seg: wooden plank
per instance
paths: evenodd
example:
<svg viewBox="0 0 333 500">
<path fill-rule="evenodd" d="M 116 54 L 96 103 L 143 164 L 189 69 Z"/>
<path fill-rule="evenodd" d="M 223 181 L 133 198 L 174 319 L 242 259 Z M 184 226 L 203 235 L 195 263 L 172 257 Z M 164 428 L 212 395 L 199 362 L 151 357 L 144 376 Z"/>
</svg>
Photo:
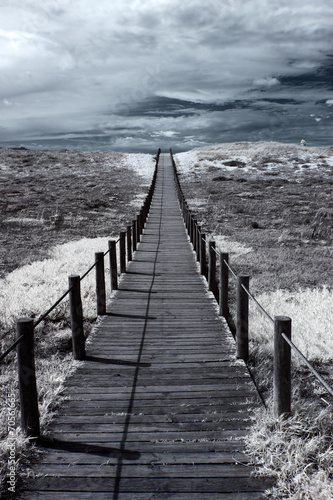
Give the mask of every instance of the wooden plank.
<svg viewBox="0 0 333 500">
<path fill-rule="evenodd" d="M 133 478 L 218 478 L 241 478 L 248 477 L 248 464 L 227 464 L 214 463 L 206 464 L 161 464 L 154 462 L 150 464 L 129 465 L 125 463 L 122 467 L 122 478 L 128 477 Z M 40 474 L 51 477 L 56 476 L 79 478 L 89 477 L 90 478 L 114 478 L 117 473 L 118 464 L 106 461 L 98 467 L 94 464 L 79 464 L 75 463 L 67 464 L 56 464 L 44 465 L 40 467 Z"/>
<path fill-rule="evenodd" d="M 106 434 L 110 435 L 110 428 L 115 433 L 122 433 L 126 431 L 135 435 L 139 433 L 144 441 L 146 433 L 152 433 L 156 434 L 176 431 L 180 433 L 194 432 L 202 434 L 208 431 L 210 436 L 210 431 L 241 430 L 248 429 L 249 425 L 249 421 L 245 419 L 232 420 L 228 421 L 225 420 L 209 422 L 193 422 L 177 423 L 173 422 L 155 423 L 150 421 L 145 423 L 134 423 L 131 417 L 128 431 L 126 430 L 127 422 L 117 423 L 111 419 L 107 422 L 103 423 L 91 422 L 78 422 L 74 418 L 69 424 L 62 423 L 61 427 L 57 421 L 49 428 L 54 432 L 65 434 L 70 434 L 78 431 L 89 434 L 95 432 L 102 435 Z"/>
<path fill-rule="evenodd" d="M 226 411 L 225 412 L 208 414 L 177 414 L 173 413 L 169 415 L 165 414 L 157 415 L 154 413 L 142 414 L 144 413 L 135 414 L 131 413 L 131 426 L 144 423 L 149 424 L 169 422 L 189 423 L 194 424 L 199 423 L 200 425 L 208 423 L 224 422 L 239 421 L 245 423 L 250 421 L 250 416 L 244 415 L 244 412 Z M 82 424 L 91 424 L 91 416 L 86 414 L 73 417 L 69 415 L 57 415 L 51 425 L 58 426 L 61 430 L 63 424 L 72 423 L 79 425 Z M 120 422 L 124 423 L 127 413 L 121 413 L 111 412 L 110 414 L 96 415 L 93 420 L 93 425 L 106 424 L 116 424 Z"/>
<path fill-rule="evenodd" d="M 257 500 L 264 499 L 264 495 L 259 494 L 255 492 L 251 492 L 241 493 L 237 492 L 231 493 L 195 493 L 191 492 L 191 500 Z M 61 491 L 61 500 L 84 500 L 88 499 L 91 500 L 91 492 L 75 492 Z M 188 494 L 157 492 L 159 493 L 154 493 L 153 500 L 189 500 Z M 32 500 L 37 499 L 46 500 L 53 500 L 54 496 L 50 497 L 50 492 L 37 491 L 31 492 L 26 491 L 25 500 Z M 125 493 L 121 492 L 121 500 L 148 500 L 147 493 Z M 105 500 L 105 492 L 94 492 L 93 495 L 94 500 Z"/>
<path fill-rule="evenodd" d="M 220 477 L 208 479 L 209 478 L 171 478 L 135 478 L 121 477 L 119 488 L 121 492 L 134 493 L 140 492 L 147 493 L 161 492 L 178 493 L 184 493 L 189 494 L 202 492 L 207 493 L 215 493 L 221 491 L 232 493 L 233 492 L 256 492 L 266 490 L 262 480 L 253 477 L 249 478 L 239 477 L 234 478 L 230 477 Z M 82 490 L 88 492 L 111 492 L 116 490 L 117 486 L 117 478 L 108 477 L 104 478 L 94 477 L 43 477 L 41 478 L 35 478 L 30 487 L 28 485 L 26 490 L 57 491 L 74 491 L 81 492 Z"/>
<path fill-rule="evenodd" d="M 221 441 L 205 439 L 198 440 L 184 441 L 179 440 L 170 442 L 154 440 L 156 442 L 140 441 L 133 441 L 122 447 L 119 441 L 90 442 L 86 441 L 81 442 L 77 441 L 75 442 L 63 439 L 48 441 L 47 445 L 48 449 L 55 450 L 53 449 L 63 450 L 63 454 L 74 453 L 84 453 L 109 458 L 120 457 L 126 460 L 139 460 L 143 453 L 180 453 L 184 454 L 201 453 L 202 457 L 202 462 L 205 463 L 205 455 L 209 456 L 216 453 L 226 452 L 233 453 L 240 453 L 244 452 L 244 441 L 239 439 L 232 441 Z"/>
<path fill-rule="evenodd" d="M 162 453 L 157 451 L 156 453 L 141 452 L 139 458 L 126 458 L 126 463 L 155 464 L 206 464 L 235 464 L 240 463 L 245 464 L 249 463 L 249 459 L 246 454 L 237 451 L 223 452 L 219 452 L 203 454 L 199 452 L 192 452 L 182 453 L 184 452 Z M 90 465 L 113 464 L 117 463 L 119 457 L 107 457 L 89 453 L 71 452 L 69 451 L 65 453 L 58 451 L 49 450 L 48 452 L 43 454 L 39 460 L 32 461 L 33 464 L 67 464 L 73 464 Z"/>
</svg>

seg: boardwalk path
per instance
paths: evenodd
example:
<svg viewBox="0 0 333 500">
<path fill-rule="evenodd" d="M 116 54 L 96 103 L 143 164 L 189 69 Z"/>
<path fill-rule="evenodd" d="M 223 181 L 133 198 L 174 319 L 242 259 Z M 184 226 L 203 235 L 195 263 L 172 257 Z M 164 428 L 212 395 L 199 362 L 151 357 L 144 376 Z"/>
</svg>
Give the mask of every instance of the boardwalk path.
<svg viewBox="0 0 333 500">
<path fill-rule="evenodd" d="M 99 499 L 213 499 L 248 500 L 261 498 L 265 483 L 252 477 L 243 448 L 252 409 L 259 404 L 257 394 L 243 362 L 236 360 L 233 340 L 224 322 L 218 317 L 212 296 L 207 291 L 197 269 L 196 261 L 186 234 L 177 201 L 169 155 L 162 154 L 152 207 L 142 240 L 106 316 L 102 320 L 94 339 L 87 349 L 88 358 L 66 384 L 66 393 L 71 399 L 65 403 L 50 428 L 53 444 L 46 448 L 40 463 L 34 470 L 43 476 L 27 484 L 24 498 Z"/>
</svg>

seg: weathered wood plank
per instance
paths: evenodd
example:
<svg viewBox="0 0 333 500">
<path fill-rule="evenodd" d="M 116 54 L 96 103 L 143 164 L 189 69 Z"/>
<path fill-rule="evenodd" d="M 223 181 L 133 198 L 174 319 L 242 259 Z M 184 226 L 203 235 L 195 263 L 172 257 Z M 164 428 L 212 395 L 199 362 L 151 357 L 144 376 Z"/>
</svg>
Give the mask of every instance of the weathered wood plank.
<svg viewBox="0 0 333 500">
<path fill-rule="evenodd" d="M 256 500 L 263 499 L 262 495 L 255 492 L 251 492 L 241 493 L 237 492 L 233 493 L 195 493 L 191 492 L 191 500 Z M 188 494 L 174 493 L 168 493 L 158 492 L 153 494 L 153 500 L 189 500 Z M 61 491 L 61 500 L 84 500 L 88 499 L 91 500 L 91 492 L 75 492 Z M 46 500 L 54 500 L 53 493 L 40 491 L 28 492 L 27 490 L 25 498 L 27 500 L 39 499 Z M 148 500 L 147 493 L 140 493 L 137 492 L 133 493 L 121 493 L 120 500 Z M 94 500 L 106 500 L 105 492 L 98 492 L 94 491 L 93 496 Z"/>
<path fill-rule="evenodd" d="M 183 464 L 238 464 L 236 463 L 248 464 L 249 460 L 246 454 L 236 451 L 208 453 L 204 455 L 199 452 L 192 452 L 182 453 L 184 452 L 162 453 L 157 451 L 154 453 L 141 452 L 139 458 L 126 458 L 126 463 L 155 464 Z M 93 454 L 67 451 L 66 454 L 60 451 L 52 451 L 50 450 L 39 459 L 32 462 L 38 464 L 60 464 L 73 465 L 78 464 L 85 465 L 116 464 L 119 458 L 110 456 L 107 457 Z"/>
<path fill-rule="evenodd" d="M 122 466 L 122 477 L 135 478 L 214 478 L 218 477 L 223 478 L 241 478 L 248 477 L 248 465 L 239 463 L 229 464 L 212 463 L 208 464 L 160 464 L 153 461 L 151 464 L 128 465 L 128 464 Z M 89 477 L 90 478 L 114 478 L 117 473 L 118 463 L 111 464 L 107 461 L 98 467 L 94 464 L 79 464 L 75 463 L 67 464 L 56 464 L 44 465 L 40 467 L 39 474 L 51 477 L 56 476 L 79 478 Z"/>
<path fill-rule="evenodd" d="M 208 414 L 201 413 L 197 414 L 178 414 L 173 413 L 169 415 L 167 414 L 158 415 L 154 413 L 138 413 L 140 414 L 131 413 L 131 426 L 139 424 L 147 424 L 177 422 L 184 424 L 189 422 L 193 424 L 199 423 L 204 428 L 203 423 L 229 422 L 233 421 L 248 422 L 250 419 L 250 415 L 247 416 L 245 412 L 229 411 L 224 411 L 224 412 Z M 62 424 L 73 423 L 78 425 L 83 424 L 91 424 L 92 422 L 91 416 L 86 414 L 73 417 L 69 415 L 57 415 L 54 420 L 52 425 L 59 425 L 60 431 L 62 428 Z M 93 420 L 93 425 L 106 424 L 111 424 L 124 423 L 126 418 L 127 413 L 121 413 L 111 412 L 110 414 L 96 415 Z"/>
<path fill-rule="evenodd" d="M 230 478 L 231 477 L 203 478 L 144 478 L 121 477 L 119 486 L 122 492 L 128 492 L 135 493 L 140 492 L 147 493 L 162 492 L 191 494 L 200 492 L 213 493 L 220 491 L 227 493 L 238 492 L 255 492 L 264 491 L 265 488 L 262 480 L 255 478 L 242 477 Z M 44 477 L 42 478 L 36 478 L 26 490 L 57 491 L 66 491 L 113 492 L 117 487 L 117 478 L 109 477 L 104 478 L 94 477 Z"/>
</svg>

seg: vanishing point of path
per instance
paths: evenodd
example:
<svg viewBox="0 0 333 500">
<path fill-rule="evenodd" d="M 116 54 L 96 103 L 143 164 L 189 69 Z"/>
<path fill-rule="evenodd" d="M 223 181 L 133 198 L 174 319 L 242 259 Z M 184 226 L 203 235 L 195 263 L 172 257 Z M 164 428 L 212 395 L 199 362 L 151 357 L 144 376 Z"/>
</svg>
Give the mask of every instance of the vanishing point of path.
<svg viewBox="0 0 333 500">
<path fill-rule="evenodd" d="M 208 293 L 202 277 L 198 273 L 196 260 L 187 236 L 177 200 L 170 156 L 161 154 L 156 187 L 149 217 L 141 241 L 116 294 L 109 305 L 109 313 L 103 317 L 91 343 L 87 347 L 87 358 L 66 383 L 65 395 L 69 397 L 50 426 L 50 441 L 44 446 L 40 461 L 32 466 L 37 478 L 27 481 L 22 499 L 103 499 L 252 500 L 262 498 L 267 483 L 251 476 L 252 469 L 244 452 L 244 443 L 251 421 L 251 412 L 261 402 L 243 361 L 236 360 L 234 342 L 224 320 L 219 317 L 212 294 Z"/>
</svg>

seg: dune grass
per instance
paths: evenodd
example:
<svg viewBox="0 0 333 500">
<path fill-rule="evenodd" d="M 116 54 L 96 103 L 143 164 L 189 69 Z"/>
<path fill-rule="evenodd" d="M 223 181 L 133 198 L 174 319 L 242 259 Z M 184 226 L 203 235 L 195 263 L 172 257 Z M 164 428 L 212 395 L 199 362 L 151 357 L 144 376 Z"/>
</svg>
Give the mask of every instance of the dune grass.
<svg viewBox="0 0 333 500">
<path fill-rule="evenodd" d="M 333 428 L 331 408 L 318 408 L 318 404 L 306 404 L 301 400 L 297 400 L 292 416 L 288 418 L 282 418 L 276 419 L 269 410 L 260 410 L 256 412 L 256 418 L 247 442 L 248 451 L 257 465 L 257 474 L 275 478 L 275 484 L 270 493 L 270 498 L 294 500 L 331 500 L 333 496 L 333 444 L 331 439 Z"/>
</svg>

